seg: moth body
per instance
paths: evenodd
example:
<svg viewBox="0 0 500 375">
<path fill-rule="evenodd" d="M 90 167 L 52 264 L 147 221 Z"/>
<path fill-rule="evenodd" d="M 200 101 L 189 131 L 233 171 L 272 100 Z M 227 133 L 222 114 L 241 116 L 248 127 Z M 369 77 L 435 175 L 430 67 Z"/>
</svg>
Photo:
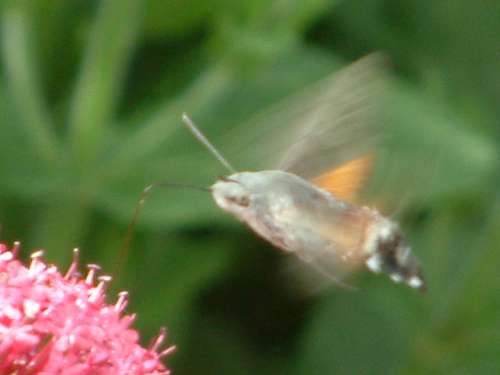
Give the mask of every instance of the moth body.
<svg viewBox="0 0 500 375">
<path fill-rule="evenodd" d="M 246 224 L 259 235 L 284 251 L 293 253 L 305 261 L 329 267 L 331 262 L 337 263 L 332 266 L 348 269 L 365 264 L 372 272 L 388 274 L 394 282 L 404 282 L 416 289 L 423 290 L 425 286 L 418 262 L 407 245 L 397 224 L 380 214 L 377 210 L 352 204 L 337 198 L 327 191 L 294 174 L 278 170 L 235 173 L 220 179 L 210 188 L 217 205 Z"/>
<path fill-rule="evenodd" d="M 251 133 L 242 139 L 254 139 L 253 135 L 260 136 L 258 146 L 250 151 L 264 160 L 264 170 L 253 172 L 241 172 L 234 168 L 203 134 L 185 113 L 182 120 L 191 132 L 230 173 L 216 181 L 209 189 L 217 205 L 247 225 L 260 236 L 285 252 L 292 253 L 336 281 L 354 268 L 365 266 L 373 272 L 387 274 L 394 282 L 403 282 L 416 289 L 423 291 L 425 286 L 419 263 L 406 242 L 397 224 L 374 209 L 356 204 L 358 196 L 367 181 L 377 155 L 377 147 L 382 129 L 377 126 L 377 104 L 383 95 L 382 59 L 372 54 L 320 81 L 312 87 L 278 104 L 273 111 L 246 126 Z M 243 152 L 239 146 L 238 155 Z"/>
</svg>

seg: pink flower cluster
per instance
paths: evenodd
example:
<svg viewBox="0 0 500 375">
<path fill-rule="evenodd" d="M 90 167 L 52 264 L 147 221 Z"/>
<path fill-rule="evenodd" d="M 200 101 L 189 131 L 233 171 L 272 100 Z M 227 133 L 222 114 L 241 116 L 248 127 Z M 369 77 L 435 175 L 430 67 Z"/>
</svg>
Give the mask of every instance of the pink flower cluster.
<svg viewBox="0 0 500 375">
<path fill-rule="evenodd" d="M 138 343 L 138 333 L 129 327 L 134 320 L 134 315 L 121 315 L 127 304 L 127 293 L 120 293 L 115 305 L 106 305 L 104 292 L 106 283 L 110 280 L 109 276 L 96 277 L 98 266 L 90 265 L 88 274 L 83 279 L 77 272 L 77 249 L 73 261 L 67 273 L 63 276 L 55 266 L 44 263 L 41 258 L 42 252 L 33 253 L 30 264 L 27 268 L 15 258 L 20 246 L 17 242 L 11 249 L 0 243 L 0 374 L 27 374 L 103 375 L 115 374 L 120 375 L 169 374 L 169 370 L 159 360 L 176 349 L 172 346 L 158 353 L 159 348 L 165 337 L 165 331 L 161 332 L 148 349 L 141 347 Z"/>
</svg>

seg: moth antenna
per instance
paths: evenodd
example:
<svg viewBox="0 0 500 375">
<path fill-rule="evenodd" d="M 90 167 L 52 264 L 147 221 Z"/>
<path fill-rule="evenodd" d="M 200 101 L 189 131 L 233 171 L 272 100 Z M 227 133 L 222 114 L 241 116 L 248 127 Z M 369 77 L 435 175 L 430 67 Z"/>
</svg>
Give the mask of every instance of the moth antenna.
<svg viewBox="0 0 500 375">
<path fill-rule="evenodd" d="M 157 182 L 148 185 L 144 188 L 135 207 L 132 219 L 128 225 L 125 239 L 119 253 L 118 261 L 116 262 L 114 271 L 115 279 L 115 285 L 118 285 L 118 276 L 120 275 L 133 238 L 134 228 L 136 225 L 143 207 L 147 198 L 153 189 L 157 187 L 165 187 L 186 188 L 201 191 L 211 192 L 210 188 L 188 184 L 165 182 Z"/>
<path fill-rule="evenodd" d="M 232 166 L 222 155 L 216 148 L 203 134 L 186 113 L 183 113 L 182 118 L 183 122 L 194 136 L 199 141 L 208 149 L 211 154 L 215 156 L 220 163 L 229 171 L 232 173 L 237 173 L 236 169 L 232 167 Z"/>
</svg>

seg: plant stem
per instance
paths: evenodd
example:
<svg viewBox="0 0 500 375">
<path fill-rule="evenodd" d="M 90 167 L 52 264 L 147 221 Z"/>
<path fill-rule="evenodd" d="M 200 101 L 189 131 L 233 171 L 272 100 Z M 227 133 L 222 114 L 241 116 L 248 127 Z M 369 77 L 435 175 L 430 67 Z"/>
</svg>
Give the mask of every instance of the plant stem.
<svg viewBox="0 0 500 375">
<path fill-rule="evenodd" d="M 72 257 L 72 249 L 81 246 L 82 244 L 89 215 L 88 205 L 86 199 L 77 199 L 73 196 L 69 196 L 64 198 L 56 197 L 42 212 L 35 230 L 33 242 L 37 244 L 37 247 L 47 250 L 47 259 L 61 266 L 65 265 L 69 265 Z"/>
</svg>

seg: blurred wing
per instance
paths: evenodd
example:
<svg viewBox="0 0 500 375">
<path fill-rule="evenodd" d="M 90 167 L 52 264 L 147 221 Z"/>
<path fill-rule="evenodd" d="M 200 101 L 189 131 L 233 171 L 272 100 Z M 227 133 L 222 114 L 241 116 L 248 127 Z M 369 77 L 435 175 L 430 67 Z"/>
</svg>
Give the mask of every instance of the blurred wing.
<svg viewBox="0 0 500 375">
<path fill-rule="evenodd" d="M 383 84 L 383 57 L 374 54 L 368 56 L 325 78 L 305 90 L 282 101 L 243 126 L 243 132 L 237 136 L 246 140 L 246 147 L 241 147 L 229 158 L 236 161 L 236 166 L 248 164 L 249 157 L 245 161 L 245 155 L 251 154 L 251 169 L 281 169 L 298 175 L 307 179 L 313 179 L 323 175 L 341 164 L 368 154 L 374 154 L 374 149 L 380 132 L 376 119 L 377 110 L 381 101 Z M 347 188 L 333 188 L 333 179 L 320 179 L 321 182 L 328 180 L 332 190 L 349 195 Z M 346 175 L 346 170 L 350 170 L 349 174 L 354 177 L 354 163 L 349 168 L 345 168 L 342 173 L 338 172 L 333 176 Z"/>
<path fill-rule="evenodd" d="M 300 263 L 293 264 L 295 267 L 295 274 L 300 280 L 300 289 L 306 292 L 315 292 L 320 290 L 333 284 L 341 288 L 349 290 L 357 290 L 357 288 L 345 280 L 352 271 L 352 270 L 339 263 L 338 260 L 331 256 L 326 257 L 318 257 L 307 262 L 303 261 L 299 258 Z M 288 261 L 288 266 L 292 265 L 292 262 Z"/>
<path fill-rule="evenodd" d="M 326 80 L 324 88 L 318 92 L 319 97 L 316 106 L 303 115 L 297 124 L 296 139 L 285 153 L 280 163 L 280 169 L 288 171 L 309 179 L 322 175 L 343 162 L 355 159 L 362 155 L 373 151 L 379 134 L 376 128 L 376 110 L 381 94 L 381 65 L 380 56 L 370 55 L 349 66 Z"/>
<path fill-rule="evenodd" d="M 346 280 L 349 275 L 363 264 L 362 260 L 363 258 L 360 252 L 360 239 L 359 222 L 353 222 L 348 219 L 346 221 L 338 222 L 335 227 L 327 226 L 319 229 L 324 231 L 327 236 L 331 238 L 331 246 L 324 249 L 317 249 L 312 253 L 297 254 L 297 257 L 291 257 L 285 261 L 287 268 L 293 267 L 294 273 L 298 279 L 299 285 L 298 285 L 302 292 L 316 292 L 332 284 L 344 289 L 353 290 L 358 289 Z M 299 261 L 293 261 L 295 258 Z"/>
<path fill-rule="evenodd" d="M 309 279 L 318 281 L 323 280 L 320 284 L 332 282 L 342 287 L 350 289 L 355 289 L 345 281 L 346 277 L 351 274 L 354 270 L 364 266 L 365 256 L 363 249 L 363 245 L 367 226 L 370 225 L 371 217 L 366 215 L 364 210 L 353 205 L 351 208 L 344 211 L 337 216 L 333 217 L 325 212 L 325 216 L 318 216 L 313 229 L 320 234 L 322 238 L 328 239 L 328 246 L 305 249 L 296 253 L 298 257 L 308 267 L 302 268 L 302 274 L 303 282 Z M 319 211 L 317 215 L 322 215 Z"/>
</svg>

